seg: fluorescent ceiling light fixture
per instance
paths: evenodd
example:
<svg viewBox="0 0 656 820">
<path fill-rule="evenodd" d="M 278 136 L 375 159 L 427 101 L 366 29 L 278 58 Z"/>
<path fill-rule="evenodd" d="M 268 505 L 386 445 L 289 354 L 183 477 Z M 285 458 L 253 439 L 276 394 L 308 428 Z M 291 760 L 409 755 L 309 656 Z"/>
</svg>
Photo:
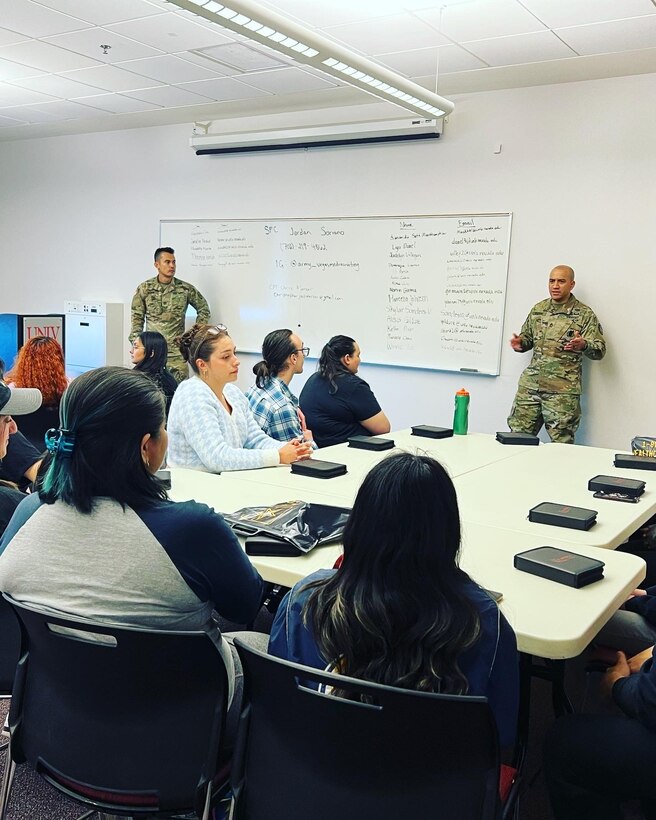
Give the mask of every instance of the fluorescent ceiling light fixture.
<svg viewBox="0 0 656 820">
<path fill-rule="evenodd" d="M 454 109 L 453 103 L 377 63 L 351 51 L 308 28 L 251 0 L 230 0 L 225 4 L 212 0 L 166 0 L 171 4 L 184 9 L 278 52 L 299 63 L 307 65 L 381 99 L 423 116 L 427 113 L 438 119 Z"/>
</svg>

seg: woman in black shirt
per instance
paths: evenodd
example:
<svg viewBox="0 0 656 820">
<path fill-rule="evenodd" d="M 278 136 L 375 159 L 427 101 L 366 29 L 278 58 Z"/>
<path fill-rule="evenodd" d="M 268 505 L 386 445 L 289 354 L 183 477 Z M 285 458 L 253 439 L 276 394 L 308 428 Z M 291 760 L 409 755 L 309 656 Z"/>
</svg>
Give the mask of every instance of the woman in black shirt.
<svg viewBox="0 0 656 820">
<path fill-rule="evenodd" d="M 150 331 L 144 331 L 133 342 L 130 353 L 131 359 L 134 365 L 134 369 L 147 375 L 160 389 L 164 393 L 166 401 L 166 411 L 167 417 L 173 395 L 177 387 L 177 382 L 172 374 L 166 367 L 168 348 L 165 337 L 161 333 Z"/>
<path fill-rule="evenodd" d="M 309 378 L 299 397 L 300 407 L 305 416 L 308 428 L 312 430 L 314 439 L 320 448 L 344 442 L 353 435 L 381 435 L 390 431 L 390 423 L 367 383 L 356 375 L 360 364 L 360 347 L 351 337 L 338 335 L 331 338 L 322 350 L 317 372 Z"/>
</svg>

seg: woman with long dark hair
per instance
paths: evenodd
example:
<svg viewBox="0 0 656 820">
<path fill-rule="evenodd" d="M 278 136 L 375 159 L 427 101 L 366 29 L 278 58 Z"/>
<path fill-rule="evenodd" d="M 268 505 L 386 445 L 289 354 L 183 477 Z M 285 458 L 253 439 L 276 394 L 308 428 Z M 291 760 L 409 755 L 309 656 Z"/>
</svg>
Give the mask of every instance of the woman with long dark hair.
<svg viewBox="0 0 656 820">
<path fill-rule="evenodd" d="M 176 630 L 205 630 L 215 642 L 226 663 L 229 679 L 233 681 L 233 657 L 214 620 L 214 610 L 229 620 L 246 624 L 257 614 L 263 593 L 263 582 L 222 517 L 201 503 L 172 503 L 156 474 L 167 450 L 164 398 L 154 384 L 142 375 L 118 366 L 92 370 L 76 378 L 65 392 L 60 405 L 61 426 L 48 432 L 49 467 L 39 481 L 39 491 L 27 497 L 18 507 L 0 544 L 0 589 L 20 601 L 44 610 L 99 621 Z"/>
<path fill-rule="evenodd" d="M 133 342 L 130 351 L 130 356 L 136 371 L 141 372 L 148 376 L 163 392 L 166 400 L 166 411 L 168 417 L 171 401 L 177 387 L 178 383 L 173 375 L 166 367 L 168 352 L 168 346 L 165 338 L 161 333 L 152 331 L 144 331 Z"/>
<path fill-rule="evenodd" d="M 317 372 L 310 377 L 303 388 L 299 398 L 300 406 L 317 445 L 323 447 L 344 442 L 353 435 L 380 435 L 390 431 L 390 423 L 367 383 L 357 375 L 361 359 L 359 345 L 350 336 L 338 335 L 331 338 L 322 350 Z"/>
<path fill-rule="evenodd" d="M 514 633 L 491 597 L 459 567 L 460 525 L 455 488 L 444 468 L 431 457 L 399 453 L 384 459 L 370 471 L 359 490 L 343 536 L 344 559 L 340 570 L 320 570 L 297 584 L 283 600 L 273 624 L 269 649 L 272 654 L 303 664 L 378 683 L 423 691 L 487 696 L 496 719 L 502 746 L 514 742 L 518 702 L 518 660 Z"/>
</svg>

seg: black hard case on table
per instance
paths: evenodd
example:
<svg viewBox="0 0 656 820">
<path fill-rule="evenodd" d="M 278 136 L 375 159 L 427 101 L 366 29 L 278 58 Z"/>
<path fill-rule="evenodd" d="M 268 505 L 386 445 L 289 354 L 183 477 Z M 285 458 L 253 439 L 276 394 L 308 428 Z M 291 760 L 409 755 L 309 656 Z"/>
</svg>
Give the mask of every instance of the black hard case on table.
<svg viewBox="0 0 656 820">
<path fill-rule="evenodd" d="M 348 439 L 348 446 L 354 448 L 375 451 L 382 451 L 394 448 L 395 444 L 394 440 L 382 437 L 372 437 L 361 435 L 353 436 Z"/>
<path fill-rule="evenodd" d="M 649 470 L 656 470 L 656 458 L 645 456 L 640 456 L 625 454 L 616 454 L 614 457 L 614 466 L 618 468 Z"/>
<path fill-rule="evenodd" d="M 540 439 L 536 436 L 519 432 L 513 432 L 501 431 L 496 433 L 496 440 L 501 443 L 507 445 L 512 445 L 535 446 L 539 445 Z"/>
<path fill-rule="evenodd" d="M 291 472 L 296 474 L 325 479 L 331 478 L 343 475 L 347 473 L 347 466 L 343 464 L 327 461 L 323 461 L 311 458 L 306 460 L 295 462 L 291 464 Z"/>
<path fill-rule="evenodd" d="M 581 508 L 563 504 L 548 502 L 542 502 L 529 510 L 528 520 L 534 523 L 540 523 L 581 530 L 588 530 L 596 523 L 597 511 L 585 508 Z"/>
<path fill-rule="evenodd" d="M 588 490 L 610 493 L 619 493 L 634 498 L 641 496 L 644 492 L 646 485 L 645 481 L 614 476 L 604 475 L 597 475 L 589 480 L 588 485 Z"/>
<path fill-rule="evenodd" d="M 519 553 L 514 556 L 514 566 L 518 569 L 571 587 L 580 588 L 601 579 L 603 575 L 604 562 L 554 547 L 544 546 Z"/>
<path fill-rule="evenodd" d="M 425 425 L 418 425 L 411 428 L 411 433 L 413 436 L 417 436 L 438 439 L 453 437 L 453 428 L 448 428 Z"/>
</svg>

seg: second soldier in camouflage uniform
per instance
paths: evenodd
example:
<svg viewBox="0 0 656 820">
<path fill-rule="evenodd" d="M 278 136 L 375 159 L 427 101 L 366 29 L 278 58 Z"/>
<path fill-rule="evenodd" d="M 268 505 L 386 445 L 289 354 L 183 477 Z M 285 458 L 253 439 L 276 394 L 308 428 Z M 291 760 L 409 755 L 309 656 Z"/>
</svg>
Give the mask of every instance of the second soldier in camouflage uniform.
<svg viewBox="0 0 656 820">
<path fill-rule="evenodd" d="M 211 317 L 208 303 L 202 295 L 194 286 L 175 277 L 176 265 L 174 251 L 170 246 L 156 249 L 154 265 L 158 272 L 157 276 L 140 284 L 133 297 L 131 307 L 131 330 L 129 339 L 132 343 L 144 329 L 161 333 L 166 339 L 168 347 L 167 367 L 179 383 L 188 377 L 188 368 L 174 340 L 185 332 L 185 314 L 189 304 L 197 311 L 197 323 L 206 325 Z"/>
<path fill-rule="evenodd" d="M 532 360 L 521 375 L 508 422 L 510 430 L 537 435 L 543 423 L 552 441 L 563 443 L 574 443 L 574 436 L 580 421 L 580 397 L 582 389 L 582 354 L 593 360 L 603 359 L 606 349 L 601 325 L 591 308 L 577 300 L 571 293 L 575 283 L 573 270 L 567 266 L 558 266 L 550 272 L 549 283 L 550 298 L 537 303 L 531 310 L 518 335 L 513 335 L 511 345 L 516 352 L 533 351 Z"/>
</svg>

